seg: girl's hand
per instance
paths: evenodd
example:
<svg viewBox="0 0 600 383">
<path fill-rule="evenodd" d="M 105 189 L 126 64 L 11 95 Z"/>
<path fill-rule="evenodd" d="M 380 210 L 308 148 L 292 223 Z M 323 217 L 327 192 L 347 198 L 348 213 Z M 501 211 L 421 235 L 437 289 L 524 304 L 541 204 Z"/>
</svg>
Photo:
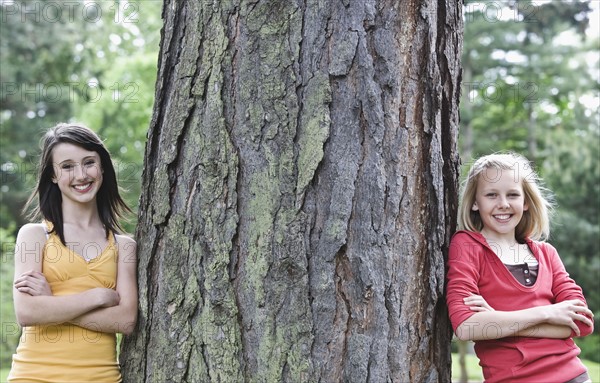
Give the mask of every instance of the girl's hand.
<svg viewBox="0 0 600 383">
<path fill-rule="evenodd" d="M 485 300 L 482 296 L 474 294 L 472 294 L 472 295 L 463 299 L 465 305 L 469 306 L 472 311 L 480 312 L 487 311 L 495 311 Z"/>
<path fill-rule="evenodd" d="M 53 296 L 52 291 L 49 284 L 46 279 L 43 273 L 36 271 L 31 270 L 24 273 L 19 276 L 14 282 L 14 287 L 20 292 L 25 293 L 32 296 Z"/>
<path fill-rule="evenodd" d="M 580 332 L 579 328 L 575 322 L 577 320 L 582 322 L 588 326 L 592 326 L 594 322 L 589 318 L 593 318 L 593 312 L 587 308 L 584 302 L 578 299 L 573 300 L 569 300 L 561 302 L 548 306 L 548 323 L 558 325 L 565 325 L 571 328 L 575 332 L 576 336 L 580 336 Z"/>
</svg>

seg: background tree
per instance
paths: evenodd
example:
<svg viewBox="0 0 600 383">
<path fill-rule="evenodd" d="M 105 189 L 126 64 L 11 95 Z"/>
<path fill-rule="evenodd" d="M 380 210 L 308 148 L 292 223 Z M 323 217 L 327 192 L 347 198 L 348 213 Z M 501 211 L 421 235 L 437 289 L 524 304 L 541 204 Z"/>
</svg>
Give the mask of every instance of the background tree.
<svg viewBox="0 0 600 383">
<path fill-rule="evenodd" d="M 444 254 L 455 223 L 458 162 L 456 149 L 462 20 L 460 1 L 389 2 L 310 1 L 164 2 L 164 22 L 155 105 L 147 145 L 137 236 L 139 245 L 140 316 L 136 334 L 126 338 L 121 357 L 125 381 L 300 382 L 368 382 L 393 381 L 446 382 L 450 380 L 450 331 L 443 296 Z"/>
<path fill-rule="evenodd" d="M 35 169 L 41 132 L 56 123 L 75 119 L 86 123 L 108 138 L 108 145 L 124 168 L 121 173 L 129 177 L 134 163 L 137 167 L 136 182 L 121 182 L 137 188 L 125 196 L 132 205 L 137 205 L 143 150 L 151 110 L 160 24 L 161 1 L 84 2 L 62 1 L 55 2 L 33 1 L 15 1 L 0 3 L 0 45 L 2 65 L 0 71 L 0 126 L 1 192 L 0 215 L 2 227 L 6 228 L 11 224 L 18 228 L 27 221 L 21 214 L 21 210 L 35 180 Z M 123 140 L 124 133 L 129 140 Z"/>
<path fill-rule="evenodd" d="M 591 10 L 588 1 L 566 2 L 539 2 L 525 1 L 491 2 L 467 1 L 465 5 L 465 49 L 463 53 L 463 101 L 461 109 L 461 153 L 465 160 L 496 150 L 514 150 L 524 153 L 532 160 L 546 158 L 547 132 L 560 122 L 561 116 L 574 113 L 578 106 L 568 104 L 574 94 L 578 97 L 597 89 L 597 82 L 591 77 L 593 62 L 588 69 L 585 61 L 580 61 L 583 52 L 591 52 L 595 44 L 581 45 L 588 22 L 587 15 Z"/>
</svg>

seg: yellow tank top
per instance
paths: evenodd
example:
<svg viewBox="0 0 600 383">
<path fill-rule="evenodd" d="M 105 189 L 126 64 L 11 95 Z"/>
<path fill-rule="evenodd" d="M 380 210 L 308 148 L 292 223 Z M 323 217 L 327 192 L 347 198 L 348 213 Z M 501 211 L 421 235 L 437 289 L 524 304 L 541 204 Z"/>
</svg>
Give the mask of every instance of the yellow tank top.
<svg viewBox="0 0 600 383">
<path fill-rule="evenodd" d="M 109 383 L 122 382 L 116 355 L 116 334 L 99 332 L 66 323 L 58 325 L 40 325 L 24 327 L 16 352 L 13 356 L 12 366 L 8 378 L 8 382 L 49 383 L 67 382 L 78 383 Z M 96 287 L 115 288 L 116 284 L 118 254 L 113 233 L 109 234 L 109 244 L 103 249 L 98 248 L 99 255 L 90 261 L 86 261 L 83 257 L 62 244 L 56 233 L 51 233 L 43 249 L 42 271 L 50 285 L 55 296 L 79 293 Z"/>
</svg>

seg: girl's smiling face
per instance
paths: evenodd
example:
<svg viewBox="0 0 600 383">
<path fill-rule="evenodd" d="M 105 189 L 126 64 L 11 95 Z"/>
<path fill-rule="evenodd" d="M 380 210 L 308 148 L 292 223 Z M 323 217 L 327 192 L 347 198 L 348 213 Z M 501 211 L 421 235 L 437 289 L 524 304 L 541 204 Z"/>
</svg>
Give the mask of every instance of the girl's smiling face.
<svg viewBox="0 0 600 383">
<path fill-rule="evenodd" d="M 507 169 L 487 168 L 479 176 L 477 182 L 477 189 L 475 197 L 475 201 L 471 209 L 479 212 L 483 225 L 481 232 L 487 239 L 502 239 L 512 241 L 515 239 L 515 230 L 528 206 L 525 200 L 521 177 L 515 170 Z"/>
<path fill-rule="evenodd" d="M 96 195 L 102 184 L 102 172 L 100 156 L 94 151 L 89 151 L 79 146 L 68 143 L 59 143 L 53 150 L 52 155 L 52 159 L 54 167 L 54 176 L 52 181 L 58 185 L 63 197 L 63 202 L 67 199 L 75 202 L 84 203 L 95 200 Z"/>
</svg>

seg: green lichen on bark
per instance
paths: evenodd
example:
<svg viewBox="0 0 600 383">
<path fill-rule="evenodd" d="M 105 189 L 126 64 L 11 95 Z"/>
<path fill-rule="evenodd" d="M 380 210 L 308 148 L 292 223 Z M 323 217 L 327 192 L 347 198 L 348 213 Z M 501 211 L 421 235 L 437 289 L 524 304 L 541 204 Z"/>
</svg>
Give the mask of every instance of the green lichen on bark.
<svg viewBox="0 0 600 383">
<path fill-rule="evenodd" d="M 292 323 L 287 323 L 277 327 L 271 326 L 265 332 L 267 335 L 263 338 L 258 350 L 257 357 L 262 367 L 258 372 L 250 381 L 258 383 L 263 382 L 277 382 L 281 381 L 300 382 L 305 380 L 309 373 L 310 367 L 310 363 L 308 358 L 306 358 L 307 350 L 301 350 L 300 347 L 310 347 L 305 344 L 296 343 L 299 326 Z M 288 368 L 287 376 L 284 375 L 284 369 Z"/>
<path fill-rule="evenodd" d="M 230 313 L 237 312 L 235 305 L 234 296 L 226 296 L 222 303 L 218 305 L 210 304 L 204 307 L 200 320 L 196 325 L 197 327 L 196 332 L 200 332 L 201 343 L 205 346 L 201 349 L 197 349 L 199 353 L 204 352 L 208 353 L 202 358 L 208 362 L 208 373 L 212 382 L 224 382 L 243 381 L 243 371 L 240 364 L 241 345 L 240 332 L 234 317 L 224 321 L 223 312 Z M 206 376 L 202 376 L 200 381 L 206 379 Z"/>
<path fill-rule="evenodd" d="M 251 197 L 248 206 L 248 217 L 252 219 L 248 229 L 248 247 L 247 249 L 248 257 L 245 261 L 245 277 L 243 289 L 248 289 L 248 293 L 254 295 L 254 301 L 257 306 L 264 306 L 265 302 L 265 295 L 264 280 L 269 269 L 270 260 L 270 256 L 272 252 L 271 242 L 271 238 L 273 234 L 273 220 L 276 208 L 275 204 L 276 200 L 274 197 L 278 190 L 278 183 L 276 178 L 266 170 L 252 175 L 249 181 L 250 182 L 249 191 Z"/>
<path fill-rule="evenodd" d="M 238 48 L 236 89 L 237 105 L 244 122 L 235 131 L 235 144 L 240 154 L 241 177 L 238 190 L 243 195 L 240 199 L 240 228 L 239 232 L 240 262 L 237 274 L 237 293 L 243 334 L 245 367 L 245 382 L 306 381 L 310 368 L 310 337 L 311 325 L 306 295 L 307 287 L 305 249 L 300 245 L 305 237 L 293 229 L 306 226 L 295 204 L 298 171 L 315 170 L 306 156 L 300 170 L 297 161 L 299 151 L 310 157 L 314 137 L 299 137 L 301 148 L 295 139 L 300 121 L 300 106 L 298 77 L 294 67 L 299 61 L 302 20 L 302 14 L 294 2 L 259 2 L 246 9 L 242 4 L 241 17 L 242 33 L 248 33 Z M 325 85 L 326 80 L 320 77 L 307 97 L 311 107 L 327 102 L 319 87 Z M 318 118 L 305 120 L 307 136 L 317 133 L 316 140 L 324 140 L 314 126 Z M 321 114 L 324 109 L 319 105 L 314 113 Z"/>
<path fill-rule="evenodd" d="M 304 93 L 304 99 L 302 100 L 304 113 L 301 118 L 297 142 L 298 142 L 298 174 L 296 188 L 297 195 L 302 194 L 309 183 L 313 179 L 314 173 L 323 157 L 323 146 L 329 135 L 329 129 L 331 122 L 329 108 L 329 104 L 331 101 L 331 90 L 328 76 L 318 71 L 313 78 L 309 80 Z"/>
</svg>

